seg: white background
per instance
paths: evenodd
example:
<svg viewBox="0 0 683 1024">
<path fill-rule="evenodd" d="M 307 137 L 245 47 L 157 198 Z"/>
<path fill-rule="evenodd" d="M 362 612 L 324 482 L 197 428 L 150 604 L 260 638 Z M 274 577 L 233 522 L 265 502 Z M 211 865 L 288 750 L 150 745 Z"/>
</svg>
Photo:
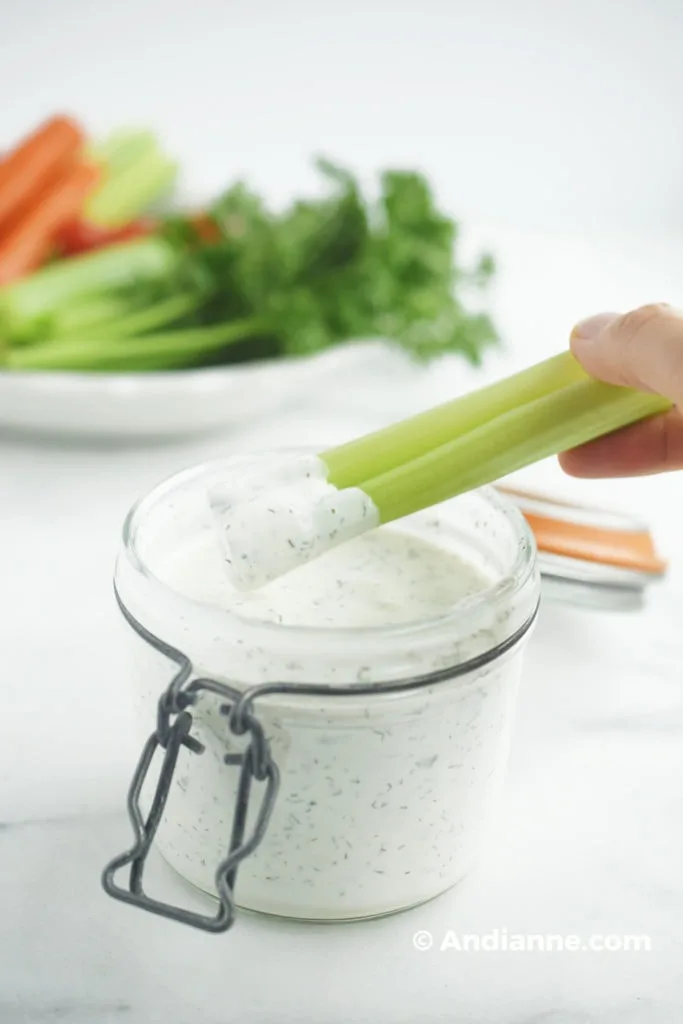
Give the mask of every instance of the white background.
<svg viewBox="0 0 683 1024">
<path fill-rule="evenodd" d="M 1 0 L 0 7 L 0 140 L 14 137 L 55 107 L 69 108 L 100 130 L 136 119 L 157 127 L 189 168 L 193 184 L 218 188 L 234 175 L 245 173 L 277 199 L 310 182 L 310 154 L 320 151 L 368 172 L 388 163 L 420 164 L 432 175 L 444 200 L 466 220 L 577 231 L 604 227 L 655 230 L 683 227 L 683 133 L 680 129 L 680 105 L 683 94 L 683 7 L 678 0 L 263 0 L 21 0 Z"/>
</svg>

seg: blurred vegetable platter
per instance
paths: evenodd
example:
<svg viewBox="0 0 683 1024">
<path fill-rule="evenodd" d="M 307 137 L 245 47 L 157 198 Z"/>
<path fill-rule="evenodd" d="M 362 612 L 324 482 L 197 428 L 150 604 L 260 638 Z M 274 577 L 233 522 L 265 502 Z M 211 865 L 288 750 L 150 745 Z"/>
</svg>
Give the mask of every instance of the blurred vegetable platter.
<svg viewBox="0 0 683 1024">
<path fill-rule="evenodd" d="M 456 261 L 457 225 L 437 208 L 427 180 L 417 172 L 392 170 L 382 173 L 378 197 L 369 200 L 351 173 L 322 159 L 317 165 L 327 187 L 322 197 L 298 199 L 276 213 L 243 182 L 235 183 L 202 210 L 185 210 L 173 205 L 177 166 L 150 131 L 124 129 L 101 141 L 91 139 L 72 117 L 54 116 L 9 150 L 0 162 L 0 366 L 9 371 L 145 372 L 311 355 L 348 340 L 383 338 L 422 361 L 453 351 L 475 364 L 498 338 L 489 316 L 466 309 L 463 293 L 487 286 L 494 269 L 488 254 L 468 269 Z"/>
</svg>

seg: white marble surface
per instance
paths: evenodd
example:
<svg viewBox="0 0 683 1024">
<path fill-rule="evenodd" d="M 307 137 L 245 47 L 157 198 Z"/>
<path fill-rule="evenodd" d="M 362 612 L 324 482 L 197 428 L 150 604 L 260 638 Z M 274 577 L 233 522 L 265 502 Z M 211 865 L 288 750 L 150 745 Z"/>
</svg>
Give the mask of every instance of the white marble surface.
<svg viewBox="0 0 683 1024">
<path fill-rule="evenodd" d="M 537 467 L 527 479 L 645 513 L 672 565 L 671 575 L 642 613 L 625 616 L 546 606 L 529 651 L 503 818 L 486 860 L 461 887 L 424 908 L 380 922 L 327 927 L 299 926 L 244 916 L 227 936 L 210 937 L 135 912 L 104 897 L 98 885 L 103 862 L 129 842 L 122 802 L 134 756 L 110 580 L 119 524 L 132 499 L 175 469 L 220 452 L 271 443 L 332 441 L 468 387 L 474 378 L 455 362 L 416 379 L 400 363 L 379 361 L 374 374 L 337 378 L 307 404 L 273 411 L 273 422 L 249 424 L 238 434 L 164 446 L 64 446 L 47 440 L 0 436 L 0 636 L 3 659 L 0 694 L 0 898 L 0 1021 L 4 1024 L 195 1024 L 312 1022 L 390 1024 L 675 1024 L 683 1020 L 683 685 L 680 624 L 683 605 L 683 477 L 581 486 L 562 479 L 554 464 Z M 503 256 L 497 311 L 510 347 L 486 368 L 491 376 L 563 347 L 568 326 L 586 311 L 630 306 L 652 299 L 683 300 L 683 242 L 676 238 L 584 240 L 511 234 L 493 229 L 482 232 Z M 604 935 L 649 934 L 651 952 L 419 952 L 411 940 L 418 929 L 430 929 L 437 943 L 446 931 Z M 156 864 L 160 885 L 175 886 Z"/>
</svg>

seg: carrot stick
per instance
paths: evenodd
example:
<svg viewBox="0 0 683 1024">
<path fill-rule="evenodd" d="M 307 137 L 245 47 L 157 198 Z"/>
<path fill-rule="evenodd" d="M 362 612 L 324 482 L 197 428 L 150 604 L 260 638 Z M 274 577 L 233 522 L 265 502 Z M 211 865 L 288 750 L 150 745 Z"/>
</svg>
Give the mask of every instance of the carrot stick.
<svg viewBox="0 0 683 1024">
<path fill-rule="evenodd" d="M 12 235 L 20 226 L 31 212 L 48 193 L 61 182 L 67 172 L 72 170 L 75 165 L 75 161 L 73 157 L 64 160 L 54 166 L 41 182 L 40 186 L 25 200 L 13 208 L 11 212 L 4 220 L 0 226 L 0 246 L 4 244 L 4 240 Z"/>
<path fill-rule="evenodd" d="M 40 126 L 0 161 L 0 225 L 18 209 L 36 197 L 59 166 L 65 166 L 76 156 L 84 141 L 83 132 L 75 122 L 68 117 L 58 116 L 52 118 Z"/>
<path fill-rule="evenodd" d="M 85 200 L 97 185 L 101 173 L 101 169 L 91 164 L 75 164 L 51 188 L 46 191 L 12 231 L 0 242 L 0 285 L 4 285 L 23 276 L 40 265 L 48 254 L 56 232 L 79 213 Z"/>
</svg>

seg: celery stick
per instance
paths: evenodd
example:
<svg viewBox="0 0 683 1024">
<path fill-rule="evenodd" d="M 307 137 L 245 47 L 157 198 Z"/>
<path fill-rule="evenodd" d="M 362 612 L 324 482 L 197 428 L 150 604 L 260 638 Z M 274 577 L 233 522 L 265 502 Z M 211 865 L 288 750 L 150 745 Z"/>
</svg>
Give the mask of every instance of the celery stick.
<svg viewBox="0 0 683 1024">
<path fill-rule="evenodd" d="M 140 216 L 151 204 L 169 191 L 175 180 L 178 168 L 161 153 L 152 150 L 108 179 L 89 199 L 84 208 L 84 219 L 95 225 L 107 228 L 117 228 Z"/>
<path fill-rule="evenodd" d="M 606 384 L 586 378 L 502 414 L 426 454 L 359 485 L 378 507 L 382 522 L 395 520 L 489 483 L 538 461 L 584 443 L 641 419 L 666 411 L 673 404 L 660 397 Z"/>
<path fill-rule="evenodd" d="M 200 301 L 197 296 L 179 295 L 127 313 L 125 309 L 117 316 L 111 317 L 94 325 L 86 325 L 69 333 L 64 332 L 58 337 L 60 341 L 90 340 L 95 336 L 98 341 L 131 338 L 168 325 L 191 312 L 195 311 Z"/>
<path fill-rule="evenodd" d="M 0 335 L 11 339 L 15 333 L 22 334 L 33 321 L 55 313 L 62 306 L 79 297 L 98 294 L 139 280 L 165 276 L 177 265 L 178 256 L 166 241 L 157 236 L 115 245 L 71 259 L 56 263 L 0 290 Z"/>
<path fill-rule="evenodd" d="M 12 345 L 18 346 L 65 337 L 81 336 L 85 333 L 92 335 L 94 331 L 105 325 L 109 326 L 113 320 L 120 319 L 130 311 L 130 301 L 110 296 L 98 296 L 78 299 L 64 308 L 34 319 L 19 327 L 15 327 L 11 339 Z"/>
<path fill-rule="evenodd" d="M 86 330 L 92 332 L 93 328 L 98 328 L 124 316 L 129 311 L 130 302 L 126 300 L 112 296 L 100 296 L 75 302 L 57 313 L 51 320 L 49 324 L 49 334 L 51 338 L 77 335 Z"/>
<path fill-rule="evenodd" d="M 255 319 L 227 322 L 212 326 L 186 329 L 125 339 L 88 339 L 56 341 L 11 351 L 6 355 L 6 367 L 12 370 L 36 370 L 113 371 L 125 372 L 140 369 L 165 369 L 193 362 L 207 353 L 262 333 L 265 327 L 261 321 Z"/>
<path fill-rule="evenodd" d="M 378 476 L 421 456 L 459 435 L 464 434 L 500 415 L 576 381 L 586 379 L 586 374 L 570 353 L 566 352 L 548 359 L 497 383 L 325 452 L 321 455 L 329 469 L 329 480 L 340 488 L 356 485 L 362 480 Z"/>
<path fill-rule="evenodd" d="M 154 133 L 148 130 L 122 129 L 113 133 L 103 141 L 89 147 L 88 154 L 98 162 L 105 164 L 110 174 L 114 175 L 127 168 L 143 157 L 151 152 L 159 150 L 158 141 Z"/>
</svg>

